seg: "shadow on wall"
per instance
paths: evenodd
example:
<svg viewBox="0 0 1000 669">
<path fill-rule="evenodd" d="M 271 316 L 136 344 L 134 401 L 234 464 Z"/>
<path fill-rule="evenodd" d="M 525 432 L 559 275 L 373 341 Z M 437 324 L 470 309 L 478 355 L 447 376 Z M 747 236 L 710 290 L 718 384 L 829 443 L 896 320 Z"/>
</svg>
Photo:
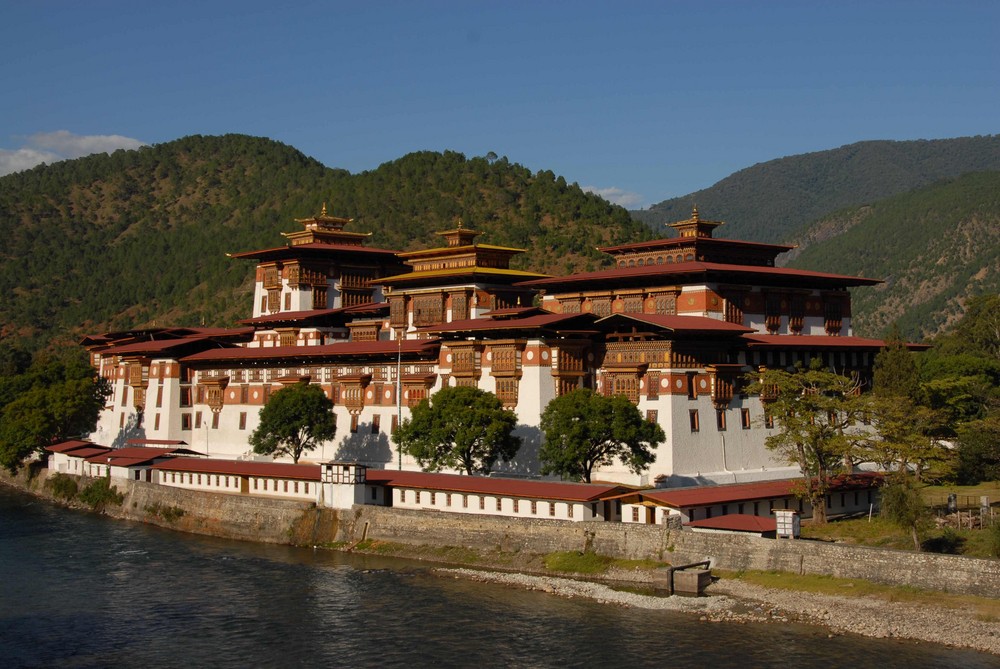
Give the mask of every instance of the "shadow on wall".
<svg viewBox="0 0 1000 669">
<path fill-rule="evenodd" d="M 509 462 L 498 461 L 492 471 L 498 475 L 533 476 L 538 476 L 540 469 L 539 452 L 542 441 L 542 433 L 538 427 L 524 425 L 520 425 L 514 430 L 514 435 L 522 438 L 522 444 L 514 459 Z"/>
<path fill-rule="evenodd" d="M 348 434 L 341 442 L 334 455 L 335 460 L 347 462 L 357 462 L 369 465 L 375 465 L 383 467 L 393 462 L 393 452 L 387 435 L 382 432 L 373 433 L 372 423 L 360 423 L 356 432 Z"/>
<path fill-rule="evenodd" d="M 718 485 L 717 481 L 701 476 L 693 476 L 672 475 L 655 478 L 655 488 L 674 488 L 694 486 L 713 486 Z"/>
<path fill-rule="evenodd" d="M 137 413 L 130 416 L 125 426 L 118 433 L 111 444 L 111 448 L 117 449 L 127 447 L 129 439 L 144 439 L 146 435 L 144 427 L 142 427 L 141 422 L 142 415 Z"/>
</svg>

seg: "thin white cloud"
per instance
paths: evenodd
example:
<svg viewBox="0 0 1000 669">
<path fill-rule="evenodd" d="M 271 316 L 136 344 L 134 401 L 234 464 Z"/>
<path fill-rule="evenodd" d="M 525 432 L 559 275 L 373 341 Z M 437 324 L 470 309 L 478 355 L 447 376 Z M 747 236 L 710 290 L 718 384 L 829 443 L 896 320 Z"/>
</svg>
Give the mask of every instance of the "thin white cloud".
<svg viewBox="0 0 1000 669">
<path fill-rule="evenodd" d="M 53 151 L 67 159 L 76 158 L 100 152 L 110 153 L 118 149 L 137 149 L 146 144 L 142 141 L 119 135 L 76 135 L 65 130 L 59 130 L 54 132 L 44 133 L 37 133 L 28 137 L 30 145 Z"/>
<path fill-rule="evenodd" d="M 603 188 L 599 188 L 592 186 L 583 186 L 582 190 L 596 194 L 613 203 L 628 208 L 638 208 L 643 201 L 642 195 L 638 193 L 624 190 L 616 187 Z"/>
<path fill-rule="evenodd" d="M 77 135 L 65 130 L 50 132 L 36 133 L 26 138 L 22 147 L 14 149 L 0 149 L 0 176 L 31 168 L 44 162 L 49 163 L 67 159 L 71 159 L 102 152 L 110 153 L 118 149 L 136 149 L 145 145 L 143 141 L 119 135 Z"/>
<path fill-rule="evenodd" d="M 41 151 L 30 148 L 22 148 L 13 150 L 0 149 L 0 176 L 9 174 L 20 171 L 29 169 L 44 162 L 51 162 L 63 159 L 59 155 L 46 151 Z"/>
</svg>

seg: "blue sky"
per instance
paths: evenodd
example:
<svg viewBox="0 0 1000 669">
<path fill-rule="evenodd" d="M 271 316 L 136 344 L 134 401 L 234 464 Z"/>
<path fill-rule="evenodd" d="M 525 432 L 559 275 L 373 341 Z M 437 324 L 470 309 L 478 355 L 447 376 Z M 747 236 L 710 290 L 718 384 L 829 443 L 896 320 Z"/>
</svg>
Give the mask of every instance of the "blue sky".
<svg viewBox="0 0 1000 669">
<path fill-rule="evenodd" d="M 284 141 L 329 166 L 359 172 L 417 150 L 456 150 L 471 156 L 495 152 L 534 170 L 549 169 L 632 208 L 710 186 L 734 171 L 770 159 L 872 139 L 926 139 L 1000 133 L 1000 2 L 976 2 L 708 2 L 417 2 L 228 2 L 61 2 L 0 0 L 0 173 L 90 152 L 167 141 L 191 134 L 247 133 Z"/>
</svg>

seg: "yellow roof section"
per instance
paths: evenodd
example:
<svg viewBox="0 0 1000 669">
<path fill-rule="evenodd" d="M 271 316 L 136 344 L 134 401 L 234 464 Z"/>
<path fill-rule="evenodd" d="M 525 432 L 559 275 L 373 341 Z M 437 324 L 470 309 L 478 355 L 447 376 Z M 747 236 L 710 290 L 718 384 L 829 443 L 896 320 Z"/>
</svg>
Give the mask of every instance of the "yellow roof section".
<svg viewBox="0 0 1000 669">
<path fill-rule="evenodd" d="M 525 253 L 527 249 L 500 246 L 484 244 L 469 245 L 452 247 L 441 247 L 404 252 L 397 254 L 402 258 L 409 258 L 425 256 L 448 255 L 471 252 L 478 250 L 495 251 L 515 253 Z"/>
<path fill-rule="evenodd" d="M 382 284 L 389 283 L 406 282 L 428 278 L 446 278 L 472 274 L 516 277 L 525 279 L 547 277 L 548 275 L 518 270 L 471 266 L 463 267 L 424 271 L 417 271 L 376 280 L 372 282 Z"/>
</svg>

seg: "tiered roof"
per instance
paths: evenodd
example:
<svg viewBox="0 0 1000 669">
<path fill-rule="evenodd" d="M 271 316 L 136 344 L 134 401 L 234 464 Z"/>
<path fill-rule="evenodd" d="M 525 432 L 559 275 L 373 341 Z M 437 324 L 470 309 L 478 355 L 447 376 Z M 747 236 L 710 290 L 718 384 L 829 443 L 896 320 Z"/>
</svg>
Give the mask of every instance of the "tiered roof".
<svg viewBox="0 0 1000 669">
<path fill-rule="evenodd" d="M 529 279 L 544 278 L 544 274 L 511 269 L 510 262 L 513 257 L 522 253 L 525 249 L 482 244 L 476 243 L 475 238 L 483 233 L 465 228 L 460 221 L 455 229 L 436 233 L 446 239 L 447 246 L 407 252 L 398 254 L 405 264 L 413 268 L 412 272 L 381 279 L 376 283 L 401 288 L 462 282 L 469 283 L 479 282 L 497 284 L 511 284 Z"/>
</svg>

